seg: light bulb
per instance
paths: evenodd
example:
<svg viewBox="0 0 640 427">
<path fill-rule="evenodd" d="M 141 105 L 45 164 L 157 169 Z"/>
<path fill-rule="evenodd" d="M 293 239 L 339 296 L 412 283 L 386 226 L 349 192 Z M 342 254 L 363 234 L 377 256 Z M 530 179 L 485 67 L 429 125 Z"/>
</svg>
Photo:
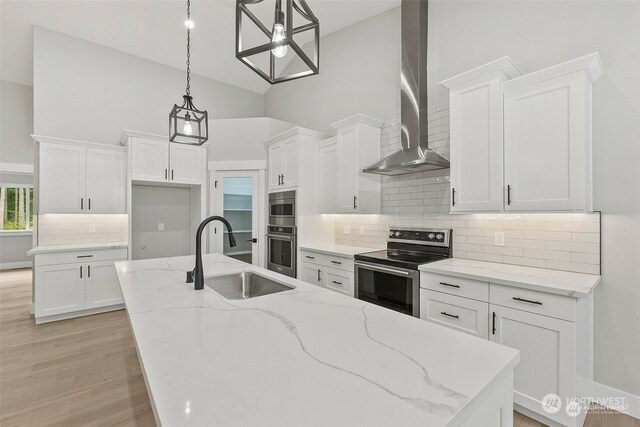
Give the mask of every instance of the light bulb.
<svg viewBox="0 0 640 427">
<path fill-rule="evenodd" d="M 195 26 L 193 21 L 189 19 L 186 19 L 184 23 L 185 27 L 189 29 L 193 29 L 194 27 Z"/>
<path fill-rule="evenodd" d="M 276 23 L 273 28 L 273 33 L 271 41 L 274 42 L 280 41 L 285 39 L 285 32 L 284 27 L 281 23 Z M 284 46 L 277 47 L 271 50 L 271 51 L 275 56 L 280 58 L 286 56 L 288 49 L 287 45 L 282 45 Z"/>
<path fill-rule="evenodd" d="M 185 116 L 185 120 L 183 128 L 183 134 L 187 135 L 191 135 L 193 134 L 193 130 L 190 119 L 189 115 L 188 114 Z"/>
</svg>

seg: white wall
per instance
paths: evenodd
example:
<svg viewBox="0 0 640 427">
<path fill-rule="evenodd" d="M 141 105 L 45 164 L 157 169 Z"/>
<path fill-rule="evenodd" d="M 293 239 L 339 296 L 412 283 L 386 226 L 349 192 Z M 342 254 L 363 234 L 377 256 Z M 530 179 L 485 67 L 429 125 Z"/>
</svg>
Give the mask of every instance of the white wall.
<svg viewBox="0 0 640 427">
<path fill-rule="evenodd" d="M 588 2 L 532 1 L 478 1 L 430 1 L 428 67 L 429 105 L 449 105 L 447 91 L 436 84 L 441 80 L 505 55 L 509 55 L 527 73 L 596 51 L 600 52 L 606 74 L 594 85 L 594 162 L 595 206 L 602 211 L 602 283 L 595 296 L 595 381 L 640 396 L 640 377 L 637 373 L 640 354 L 640 198 L 640 62 L 640 2 L 592 1 Z M 390 121 L 399 117 L 397 106 L 399 72 L 400 50 L 398 8 L 321 39 L 321 76 L 302 79 L 293 83 L 271 88 L 266 94 L 266 111 L 268 115 L 323 130 L 332 120 L 359 112 Z M 374 52 L 375 66 L 362 62 L 361 54 Z M 386 27 L 372 24 L 386 22 Z"/>
<path fill-rule="evenodd" d="M 0 84 L 0 163 L 33 164 L 33 142 L 30 136 L 33 132 L 33 87 L 2 80 Z"/>
<path fill-rule="evenodd" d="M 359 112 L 383 120 L 392 120 L 399 117 L 400 33 L 400 16 L 399 7 L 357 23 L 339 31 L 321 38 L 320 71 L 319 75 L 272 86 L 265 95 L 265 108 L 268 116 L 295 123 L 301 126 L 330 133 L 336 132 L 329 124 Z M 294 62 L 290 67 L 296 67 Z"/>
<path fill-rule="evenodd" d="M 29 267 L 32 260 L 33 259 L 26 254 L 32 247 L 32 235 L 0 235 L 0 269 L 20 268 Z"/>
<path fill-rule="evenodd" d="M 123 129 L 130 129 L 159 134 L 168 134 L 168 115 L 174 103 L 181 103 L 185 88 L 185 71 L 173 68 L 86 41 L 42 28 L 34 27 L 34 129 L 36 134 L 106 143 L 117 144 Z M 264 115 L 264 99 L 262 95 L 192 74 L 191 87 L 196 107 L 209 110 L 209 118 L 251 117 Z"/>
</svg>

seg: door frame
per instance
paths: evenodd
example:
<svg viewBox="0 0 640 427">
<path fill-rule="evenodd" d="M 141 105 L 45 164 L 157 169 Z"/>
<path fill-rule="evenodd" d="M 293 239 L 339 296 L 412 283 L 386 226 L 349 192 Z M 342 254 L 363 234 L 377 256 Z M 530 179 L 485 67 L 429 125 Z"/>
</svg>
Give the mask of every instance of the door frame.
<svg viewBox="0 0 640 427">
<path fill-rule="evenodd" d="M 221 214 L 220 208 L 217 204 L 214 196 L 216 176 L 218 172 L 223 173 L 236 172 L 239 174 L 252 172 L 257 173 L 257 186 L 258 190 L 257 197 L 258 203 L 256 211 L 258 214 L 258 228 L 254 237 L 258 237 L 258 251 L 257 264 L 259 267 L 266 268 L 266 235 L 268 183 L 266 177 L 267 160 L 248 160 L 244 161 L 208 161 L 208 167 L 209 177 L 207 185 L 207 196 L 209 199 L 209 215 Z M 213 228 L 208 229 L 209 253 L 212 253 L 215 247 Z"/>
</svg>

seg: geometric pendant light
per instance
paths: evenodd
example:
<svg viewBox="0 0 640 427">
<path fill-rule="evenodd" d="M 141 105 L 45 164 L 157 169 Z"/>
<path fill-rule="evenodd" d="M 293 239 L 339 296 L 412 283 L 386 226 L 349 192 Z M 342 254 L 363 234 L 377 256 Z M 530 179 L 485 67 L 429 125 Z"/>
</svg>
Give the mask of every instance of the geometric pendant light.
<svg viewBox="0 0 640 427">
<path fill-rule="evenodd" d="M 169 133 L 171 142 L 194 145 L 201 145 L 208 140 L 208 114 L 206 110 L 202 111 L 197 109 L 193 103 L 193 99 L 190 93 L 190 31 L 194 26 L 193 21 L 190 20 L 190 0 L 187 0 L 187 19 L 184 24 L 187 28 L 187 49 L 186 72 L 186 93 L 183 97 L 183 102 L 179 107 L 176 103 L 169 114 Z"/>
</svg>

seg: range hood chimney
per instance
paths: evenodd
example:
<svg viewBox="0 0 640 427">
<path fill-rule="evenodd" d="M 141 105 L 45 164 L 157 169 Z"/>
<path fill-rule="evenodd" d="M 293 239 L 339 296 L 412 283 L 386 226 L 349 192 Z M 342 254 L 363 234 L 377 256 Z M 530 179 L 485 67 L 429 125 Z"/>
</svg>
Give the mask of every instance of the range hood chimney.
<svg viewBox="0 0 640 427">
<path fill-rule="evenodd" d="M 364 169 L 363 172 L 387 175 L 397 175 L 449 168 L 449 161 L 428 148 L 427 139 L 428 128 L 427 121 L 427 43 L 428 11 L 428 1 L 402 0 L 401 5 L 401 95 L 401 150 L 382 160 Z"/>
</svg>

